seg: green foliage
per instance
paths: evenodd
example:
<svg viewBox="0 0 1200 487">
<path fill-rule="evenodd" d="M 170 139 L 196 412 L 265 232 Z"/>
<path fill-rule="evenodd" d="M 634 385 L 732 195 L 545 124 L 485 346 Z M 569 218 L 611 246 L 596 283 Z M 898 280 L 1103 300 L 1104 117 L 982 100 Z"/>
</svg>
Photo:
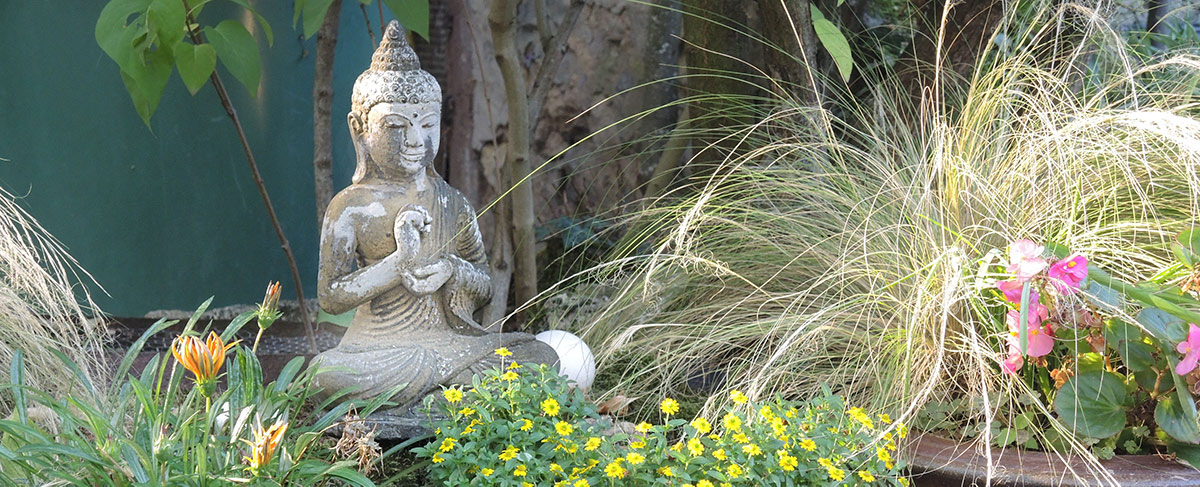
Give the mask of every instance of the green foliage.
<svg viewBox="0 0 1200 487">
<path fill-rule="evenodd" d="M 848 42 L 840 30 L 822 14 L 815 4 L 810 6 L 813 28 L 820 41 L 834 61 L 844 82 L 848 82 L 854 65 L 852 53 Z"/>
<path fill-rule="evenodd" d="M 1130 398 L 1126 391 L 1124 378 L 1112 372 L 1090 371 L 1079 375 L 1071 379 L 1059 390 L 1054 402 L 1055 409 L 1066 424 L 1074 428 L 1079 434 L 1095 438 L 1104 438 L 1117 434 L 1126 424 L 1125 411 L 1131 404 Z"/>
<path fill-rule="evenodd" d="M 660 404 L 661 420 L 657 425 L 643 422 L 630 431 L 621 431 L 607 437 L 603 432 L 609 425 L 597 420 L 596 406 L 568 387 L 565 379 L 543 366 L 502 365 L 475 378 L 470 389 L 449 388 L 443 391 L 444 401 L 429 405 L 443 416 L 435 421 L 436 440 L 413 451 L 432 462 L 430 477 L 437 485 L 570 485 L 574 486 L 603 485 L 618 481 L 624 485 L 664 485 L 676 482 L 699 486 L 734 485 L 853 485 L 869 479 L 887 485 L 908 485 L 898 474 L 906 465 L 894 456 L 897 438 L 905 437 L 906 428 L 884 415 L 871 417 L 860 408 L 847 408 L 837 396 L 827 395 L 806 404 L 777 400 L 767 403 L 752 403 L 738 391 L 730 397 L 732 403 L 719 418 L 698 417 L 689 422 L 676 416 L 680 406 L 670 398 Z"/>
<path fill-rule="evenodd" d="M 425 39 L 429 39 L 429 31 L 430 9 L 428 0 L 380 0 L 393 14 L 398 22 L 406 28 L 420 35 Z M 304 37 L 308 38 L 315 34 L 320 27 L 333 0 L 296 0 L 293 19 L 293 25 L 303 18 L 302 28 Z M 358 0 L 363 5 L 370 5 L 374 0 Z"/>
<path fill-rule="evenodd" d="M 335 406 L 332 413 L 316 419 L 307 416 L 315 369 L 301 369 L 303 357 L 291 361 L 275 383 L 263 384 L 260 362 L 243 346 L 234 346 L 225 367 L 227 388 L 209 399 L 203 396 L 199 387 L 188 387 L 184 370 L 169 357 L 154 355 L 138 377 L 127 372 L 148 338 L 176 322 L 160 320 L 132 345 L 120 366 L 118 376 L 125 379 L 108 392 L 91 387 L 60 397 L 28 386 L 23 380 L 21 356 L 12 362 L 12 381 L 0 387 L 13 393 L 17 400 L 16 414 L 0 422 L 0 481 L 35 484 L 60 481 L 76 485 L 197 485 L 205 481 L 259 485 L 311 485 L 323 479 L 336 478 L 348 485 L 370 486 L 374 484 L 355 470 L 355 461 L 328 462 L 335 455 L 317 439 L 350 404 Z M 251 456 L 257 432 L 274 423 L 289 425 L 269 461 L 256 471 L 246 468 L 244 457 Z M 222 334 L 226 341 L 253 317 L 252 311 L 238 316 Z M 62 369 L 83 377 L 77 365 L 61 354 Z M 186 325 L 184 334 L 192 334 L 204 304 Z"/>
<path fill-rule="evenodd" d="M 95 27 L 95 36 L 100 47 L 119 66 L 124 83 L 139 115 L 147 125 L 157 108 L 173 69 L 177 68 L 185 85 L 192 94 L 196 93 L 213 72 L 218 59 L 253 95 L 257 93 L 260 73 L 260 61 L 257 42 L 241 24 L 234 20 L 226 20 L 212 27 L 196 23 L 203 9 L 212 0 L 110 0 L 101 12 Z M 273 36 L 270 26 L 246 0 L 229 0 L 254 14 L 271 44 Z M 208 42 L 203 42 L 200 32 L 208 37 Z"/>
</svg>

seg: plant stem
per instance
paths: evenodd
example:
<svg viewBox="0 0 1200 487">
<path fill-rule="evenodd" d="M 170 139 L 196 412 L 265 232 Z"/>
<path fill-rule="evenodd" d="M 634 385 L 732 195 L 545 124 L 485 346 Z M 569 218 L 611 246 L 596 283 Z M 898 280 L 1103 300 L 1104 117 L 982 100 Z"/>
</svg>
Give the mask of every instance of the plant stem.
<svg viewBox="0 0 1200 487">
<path fill-rule="evenodd" d="M 222 105 L 234 125 L 258 190 L 282 249 L 285 254 L 296 289 L 301 318 L 304 323 L 310 350 L 313 354 L 318 353 L 313 326 L 307 315 L 307 308 L 297 264 L 288 240 L 284 234 L 257 165 L 242 124 L 216 69 L 210 74 L 210 80 L 220 99 Z M 204 43 L 200 34 L 193 28 L 189 28 L 188 33 L 193 43 L 199 45 Z M 197 25 L 193 17 L 189 12 L 188 17 L 188 25 L 192 26 Z M 185 9 L 190 12 L 188 2 L 184 0 Z"/>
<path fill-rule="evenodd" d="M 257 348 L 262 335 L 263 335 L 264 329 L 260 326 L 257 333 L 254 343 L 252 347 L 252 354 L 256 356 Z"/>
</svg>

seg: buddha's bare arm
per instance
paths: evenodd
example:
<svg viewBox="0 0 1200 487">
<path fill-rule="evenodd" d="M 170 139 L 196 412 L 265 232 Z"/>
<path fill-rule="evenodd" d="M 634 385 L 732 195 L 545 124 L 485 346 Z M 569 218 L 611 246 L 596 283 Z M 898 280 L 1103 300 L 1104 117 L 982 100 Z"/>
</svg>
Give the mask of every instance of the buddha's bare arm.
<svg viewBox="0 0 1200 487">
<path fill-rule="evenodd" d="M 355 259 L 357 241 L 354 228 L 354 212 L 369 212 L 371 207 L 360 209 L 348 209 L 342 206 L 335 217 L 333 210 L 328 215 L 322 232 L 318 278 L 318 297 L 321 308 L 330 314 L 340 314 L 355 308 L 396 287 L 403 286 L 408 288 L 415 279 L 404 270 L 411 263 L 406 252 L 398 251 L 374 263 L 356 269 L 357 264 Z M 335 208 L 335 204 L 331 204 L 331 210 Z M 375 216 L 368 213 L 367 217 Z"/>
</svg>

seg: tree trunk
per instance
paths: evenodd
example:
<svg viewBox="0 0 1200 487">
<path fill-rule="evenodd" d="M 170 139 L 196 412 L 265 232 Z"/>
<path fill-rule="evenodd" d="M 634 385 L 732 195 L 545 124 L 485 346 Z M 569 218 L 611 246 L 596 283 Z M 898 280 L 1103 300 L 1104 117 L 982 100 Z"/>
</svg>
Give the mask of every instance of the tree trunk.
<svg viewBox="0 0 1200 487">
<path fill-rule="evenodd" d="M 508 112 L 506 167 L 511 177 L 512 188 L 508 196 L 511 200 L 512 234 L 514 262 L 511 279 L 518 309 L 537 297 L 536 241 L 534 231 L 534 217 L 530 154 L 531 143 L 526 78 L 516 46 L 516 11 L 519 0 L 495 0 L 489 15 L 489 21 L 496 58 L 504 81 Z"/>
<path fill-rule="evenodd" d="M 341 0 L 334 0 L 328 9 L 317 35 L 317 50 L 314 63 L 313 106 L 313 128 L 314 132 L 313 149 L 314 185 L 318 228 L 322 224 L 327 207 L 333 196 L 332 175 L 332 119 L 331 110 L 333 94 L 332 80 L 335 50 L 337 40 L 341 6 Z"/>
<path fill-rule="evenodd" d="M 809 0 L 758 0 L 762 23 L 762 33 L 772 45 L 764 45 L 764 59 L 767 72 L 775 82 L 769 88 L 778 95 L 788 97 L 807 105 L 816 105 L 821 92 L 820 83 L 809 66 L 818 66 L 818 40 L 812 26 Z"/>
<path fill-rule="evenodd" d="M 1146 0 L 1147 12 L 1146 29 L 1148 33 L 1155 34 L 1161 34 L 1165 29 L 1165 25 L 1161 22 L 1167 11 L 1167 2 L 1164 0 Z M 1156 36 L 1151 36 L 1151 46 L 1160 51 L 1165 50 L 1165 46 L 1161 39 Z"/>
</svg>

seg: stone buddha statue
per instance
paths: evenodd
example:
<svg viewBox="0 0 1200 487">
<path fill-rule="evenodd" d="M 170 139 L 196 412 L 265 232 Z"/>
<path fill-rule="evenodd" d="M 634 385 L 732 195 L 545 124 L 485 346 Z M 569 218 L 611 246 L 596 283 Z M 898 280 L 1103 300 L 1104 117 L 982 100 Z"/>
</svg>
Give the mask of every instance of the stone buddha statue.
<svg viewBox="0 0 1200 487">
<path fill-rule="evenodd" d="M 355 80 L 348 123 L 356 154 L 356 168 L 351 185 L 339 192 L 330 203 L 321 230 L 318 295 L 321 308 L 332 315 L 358 309 L 339 345 L 315 357 L 325 369 L 315 379 L 326 395 L 349 387 L 355 390 L 348 398 L 370 398 L 398 389 L 392 401 L 409 406 L 441 386 L 470 383 L 473 374 L 499 364 L 494 350 L 506 346 L 517 362 L 555 364 L 557 357 L 553 349 L 526 333 L 493 333 L 474 320 L 473 314 L 492 297 L 487 261 L 474 210 L 461 193 L 447 184 L 430 166 L 439 146 L 441 91 L 434 77 L 422 70 L 401 26 L 394 20 L 388 27 L 368 69 Z"/>
</svg>

